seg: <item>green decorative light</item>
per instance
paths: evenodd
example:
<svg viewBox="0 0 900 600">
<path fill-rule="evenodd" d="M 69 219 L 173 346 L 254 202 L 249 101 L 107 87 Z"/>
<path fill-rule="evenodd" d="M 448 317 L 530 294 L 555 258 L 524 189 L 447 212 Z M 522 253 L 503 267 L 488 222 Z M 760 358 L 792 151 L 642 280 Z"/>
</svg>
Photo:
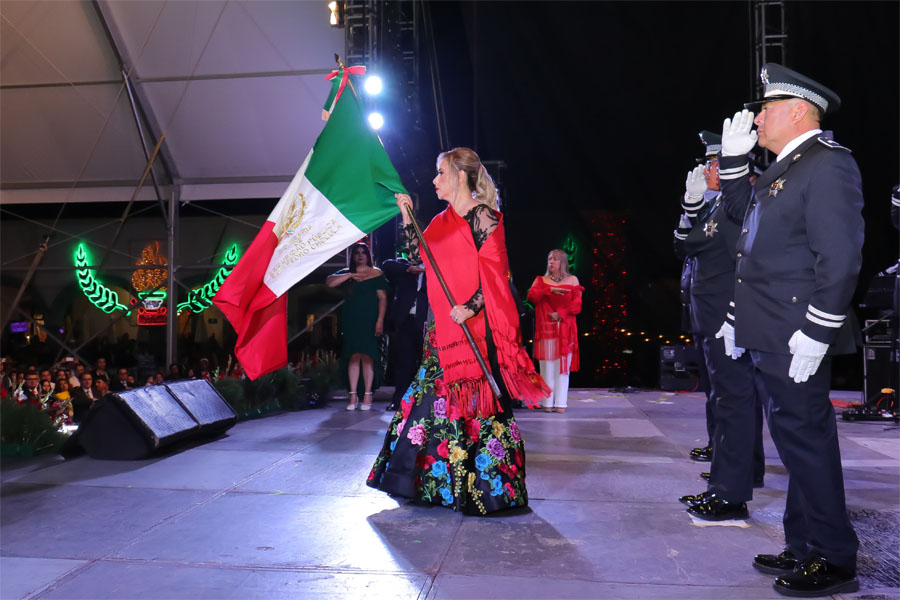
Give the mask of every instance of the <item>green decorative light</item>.
<svg viewBox="0 0 900 600">
<path fill-rule="evenodd" d="M 84 244 L 78 244 L 75 255 L 76 275 L 80 288 L 91 303 L 104 312 L 108 314 L 118 310 L 123 310 L 130 314 L 130 308 L 119 303 L 118 294 L 98 281 L 94 274 L 94 270 L 86 267 L 89 263 Z"/>
<path fill-rule="evenodd" d="M 569 263 L 569 272 L 574 273 L 577 268 L 576 258 L 578 253 L 578 245 L 573 235 L 568 235 L 564 241 L 561 247 L 562 250 L 566 252 Z"/>
<path fill-rule="evenodd" d="M 212 305 L 212 300 L 226 278 L 231 272 L 238 260 L 238 249 L 236 243 L 228 251 L 224 258 L 224 264 L 218 270 L 215 276 L 207 283 L 201 287 L 190 291 L 186 301 L 178 304 L 176 308 L 176 313 L 180 313 L 184 310 L 189 310 L 196 313 L 201 312 Z"/>
</svg>

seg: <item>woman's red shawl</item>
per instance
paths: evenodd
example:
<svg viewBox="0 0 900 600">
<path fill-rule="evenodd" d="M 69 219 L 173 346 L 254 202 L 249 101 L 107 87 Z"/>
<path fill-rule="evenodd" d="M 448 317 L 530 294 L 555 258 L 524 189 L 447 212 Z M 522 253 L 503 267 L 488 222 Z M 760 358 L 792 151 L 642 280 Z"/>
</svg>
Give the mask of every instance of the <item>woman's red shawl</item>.
<svg viewBox="0 0 900 600">
<path fill-rule="evenodd" d="M 489 321 L 502 378 L 511 397 L 521 400 L 532 408 L 537 407 L 541 399 L 549 396 L 550 390 L 534 368 L 533 363 L 521 344 L 517 309 L 510 290 L 508 260 L 502 214 L 498 212 L 499 224 L 477 251 L 469 223 L 449 207 L 434 218 L 423 234 L 457 305 L 466 302 L 481 287 L 485 303 L 484 310 L 466 322 L 484 359 L 488 364 L 485 334 L 485 312 Z M 499 401 L 495 398 L 460 325 L 453 322 L 449 315 L 451 306 L 426 255 L 427 273 L 428 298 L 435 317 L 436 346 L 449 401 L 449 418 L 474 417 L 484 418 L 502 411 Z"/>
</svg>

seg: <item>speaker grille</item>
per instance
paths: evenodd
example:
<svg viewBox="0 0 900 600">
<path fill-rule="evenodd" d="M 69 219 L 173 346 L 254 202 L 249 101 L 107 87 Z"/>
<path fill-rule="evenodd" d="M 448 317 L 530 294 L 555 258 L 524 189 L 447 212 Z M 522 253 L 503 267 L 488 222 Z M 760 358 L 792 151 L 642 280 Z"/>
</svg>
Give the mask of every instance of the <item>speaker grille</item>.
<svg viewBox="0 0 900 600">
<path fill-rule="evenodd" d="M 182 407 L 164 385 L 137 388 L 122 392 L 116 393 L 130 412 L 134 414 L 137 420 L 151 432 L 154 437 L 161 441 L 184 432 L 197 429 L 198 425 Z"/>
<path fill-rule="evenodd" d="M 167 386 L 172 394 L 194 418 L 200 425 L 202 430 L 228 428 L 236 422 L 238 416 L 209 381 L 202 379 L 198 380 L 187 380 L 168 383 Z"/>
</svg>

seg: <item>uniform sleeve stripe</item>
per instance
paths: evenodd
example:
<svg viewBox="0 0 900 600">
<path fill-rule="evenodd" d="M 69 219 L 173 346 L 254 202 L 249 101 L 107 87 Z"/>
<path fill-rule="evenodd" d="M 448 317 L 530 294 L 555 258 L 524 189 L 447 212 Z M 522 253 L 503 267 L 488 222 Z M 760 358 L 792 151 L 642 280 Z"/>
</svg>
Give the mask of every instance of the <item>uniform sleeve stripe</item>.
<svg viewBox="0 0 900 600">
<path fill-rule="evenodd" d="M 744 164 L 736 167 L 728 168 L 720 168 L 719 171 L 720 175 L 723 174 L 729 174 L 749 170 L 749 164 Z"/>
<path fill-rule="evenodd" d="M 729 304 L 730 307 L 734 308 L 735 306 L 734 302 L 732 300 Z"/>
<path fill-rule="evenodd" d="M 895 206 L 900 206 L 900 198 L 896 198 L 892 197 L 892 204 Z"/>
<path fill-rule="evenodd" d="M 837 328 L 841 327 L 841 322 L 828 321 L 818 318 L 814 316 L 807 312 L 806 318 L 812 322 L 825 327 L 833 328 Z"/>
<path fill-rule="evenodd" d="M 734 315 L 730 313 L 726 313 L 726 318 L 730 320 L 734 321 L 735 319 Z"/>
<path fill-rule="evenodd" d="M 681 234 L 676 231 L 675 233 L 674 231 L 674 237 L 679 240 L 683 240 L 687 238 L 687 235 L 685 234 Z"/>
<path fill-rule="evenodd" d="M 719 175 L 720 179 L 724 180 L 728 180 L 737 179 L 746 175 L 749 173 L 749 167 L 745 165 L 739 169 L 720 170 Z"/>
<path fill-rule="evenodd" d="M 820 317 L 824 319 L 828 319 L 840 322 L 846 318 L 846 315 L 840 315 L 830 314 L 820 310 L 809 304 L 808 308 L 809 312 L 816 316 Z"/>
</svg>

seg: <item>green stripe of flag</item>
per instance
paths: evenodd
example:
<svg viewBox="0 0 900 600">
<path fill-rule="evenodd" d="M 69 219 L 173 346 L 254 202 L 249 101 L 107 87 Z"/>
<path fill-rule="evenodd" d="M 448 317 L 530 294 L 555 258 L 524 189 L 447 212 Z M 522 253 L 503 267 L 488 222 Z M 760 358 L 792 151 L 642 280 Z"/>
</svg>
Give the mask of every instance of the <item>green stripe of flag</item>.
<svg viewBox="0 0 900 600">
<path fill-rule="evenodd" d="M 307 179 L 352 223 L 364 232 L 371 232 L 399 213 L 393 194 L 407 192 L 378 137 L 366 122 L 356 97 L 348 85 L 343 92 L 313 149 L 313 154 L 305 174 Z"/>
</svg>

